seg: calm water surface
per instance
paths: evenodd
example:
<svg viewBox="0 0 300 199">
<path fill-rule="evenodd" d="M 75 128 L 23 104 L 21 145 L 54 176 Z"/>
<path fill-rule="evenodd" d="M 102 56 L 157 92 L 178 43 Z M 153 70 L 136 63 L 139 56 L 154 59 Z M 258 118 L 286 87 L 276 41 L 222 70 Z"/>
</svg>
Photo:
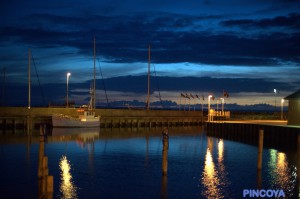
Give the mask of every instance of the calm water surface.
<svg viewBox="0 0 300 199">
<path fill-rule="evenodd" d="M 261 173 L 257 173 L 257 158 L 258 150 L 257 146 L 206 136 L 206 132 L 201 128 L 169 128 L 169 142 L 164 142 L 161 135 L 161 129 L 139 130 L 118 129 L 111 132 L 104 132 L 97 130 L 80 130 L 54 129 L 48 136 L 45 145 L 45 154 L 48 158 L 49 175 L 54 175 L 54 198 L 202 198 L 243 198 L 243 189 L 283 189 L 288 198 L 299 198 L 299 182 L 297 178 L 299 163 L 297 156 L 297 150 L 280 151 L 275 148 L 264 148 L 263 153 L 263 168 Z M 1 175 L 0 182 L 0 198 L 38 198 L 38 183 L 37 179 L 39 146 L 39 135 L 28 136 L 22 132 L 14 135 L 0 134 L 0 164 Z"/>
</svg>

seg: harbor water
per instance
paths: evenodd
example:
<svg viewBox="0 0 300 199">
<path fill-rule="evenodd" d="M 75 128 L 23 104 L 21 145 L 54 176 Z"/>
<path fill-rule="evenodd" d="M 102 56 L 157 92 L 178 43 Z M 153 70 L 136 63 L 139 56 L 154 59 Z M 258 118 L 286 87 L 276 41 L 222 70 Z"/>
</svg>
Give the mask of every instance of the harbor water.
<svg viewBox="0 0 300 199">
<path fill-rule="evenodd" d="M 258 145 L 247 144 L 221 138 L 208 136 L 206 130 L 201 127 L 190 127 L 188 128 L 168 128 L 169 138 L 162 139 L 161 128 L 126 129 L 122 128 L 103 131 L 98 129 L 52 129 L 47 132 L 44 145 L 44 152 L 48 159 L 49 175 L 53 175 L 53 198 L 65 199 L 70 198 L 157 198 L 235 198 L 251 197 L 245 194 L 245 190 L 280 190 L 284 192 L 286 198 L 299 198 L 299 155 L 296 149 L 279 149 L 275 147 L 263 148 L 262 155 L 262 170 L 257 170 L 258 152 Z M 1 172 L 0 185 L 0 198 L 38 198 L 39 189 L 38 182 L 38 159 L 40 147 L 40 140 L 39 132 L 34 132 L 29 135 L 23 132 L 14 134 L 8 133 L 0 134 L 0 168 Z"/>
</svg>

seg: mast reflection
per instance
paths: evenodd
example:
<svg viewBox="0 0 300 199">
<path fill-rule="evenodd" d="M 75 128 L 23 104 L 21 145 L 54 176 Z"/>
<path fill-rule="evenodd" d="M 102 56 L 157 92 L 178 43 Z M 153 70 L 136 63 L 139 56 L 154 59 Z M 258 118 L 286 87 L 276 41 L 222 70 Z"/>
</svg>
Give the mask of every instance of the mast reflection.
<svg viewBox="0 0 300 199">
<path fill-rule="evenodd" d="M 166 129 L 164 129 L 163 134 L 163 142 L 162 159 L 162 177 L 161 198 L 166 199 L 164 198 L 168 198 L 168 189 L 167 185 L 168 179 L 167 179 L 168 161 L 168 155 L 169 141 L 168 130 Z"/>
<path fill-rule="evenodd" d="M 60 164 L 59 164 L 61 171 L 61 182 L 60 186 L 61 198 L 64 199 L 78 198 L 76 193 L 77 187 L 73 184 L 72 180 L 72 176 L 70 172 L 71 168 L 66 156 L 63 156 L 60 160 Z"/>
</svg>

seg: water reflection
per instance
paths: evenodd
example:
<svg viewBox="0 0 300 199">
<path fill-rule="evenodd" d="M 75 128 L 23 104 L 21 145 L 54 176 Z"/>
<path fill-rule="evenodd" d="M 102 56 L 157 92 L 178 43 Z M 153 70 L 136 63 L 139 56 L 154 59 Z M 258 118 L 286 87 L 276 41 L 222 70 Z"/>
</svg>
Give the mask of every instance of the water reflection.
<svg viewBox="0 0 300 199">
<path fill-rule="evenodd" d="M 168 155 L 169 141 L 168 137 L 163 137 L 163 142 L 162 159 L 162 187 L 161 192 L 162 190 L 161 197 L 162 198 L 168 198 L 167 185 L 167 178 L 168 162 Z"/>
<path fill-rule="evenodd" d="M 70 172 L 71 168 L 66 156 L 63 156 L 60 160 L 59 166 L 61 170 L 61 182 L 60 186 L 61 198 L 64 199 L 69 199 L 78 198 L 77 195 L 76 190 L 77 192 L 77 187 L 73 184 L 72 180 L 72 176 Z"/>
<path fill-rule="evenodd" d="M 277 189 L 283 189 L 285 192 L 286 196 L 290 196 L 292 195 L 295 188 L 296 180 L 297 176 L 295 167 L 289 166 L 287 159 L 286 154 L 282 152 L 279 152 L 273 149 L 270 150 L 270 155 L 269 168 L 272 181 L 271 182 L 273 187 Z"/>
<path fill-rule="evenodd" d="M 202 193 L 206 198 L 223 198 L 218 188 L 219 183 L 218 174 L 215 168 L 215 167 L 210 149 L 208 147 L 206 152 L 205 159 L 204 171 L 203 173 L 202 182 L 204 186 Z"/>
<path fill-rule="evenodd" d="M 225 187 L 229 185 L 229 181 L 227 179 L 227 173 L 224 162 L 224 144 L 223 139 L 220 139 L 218 143 L 218 169 L 219 173 L 220 185 L 221 185 Z"/>
<path fill-rule="evenodd" d="M 217 164 L 215 164 L 213 159 L 214 139 L 209 137 L 208 136 L 207 144 L 207 148 L 205 156 L 204 169 L 203 173 L 202 174 L 202 183 L 204 187 L 202 191 L 202 195 L 206 198 L 225 198 L 225 196 L 222 190 L 229 185 L 229 181 L 227 179 L 227 174 L 226 169 L 224 163 L 224 143 L 223 139 L 219 139 L 217 143 L 217 150 L 218 154 L 217 159 Z"/>
<path fill-rule="evenodd" d="M 224 145 L 223 139 L 220 139 L 218 143 L 218 161 L 219 163 L 223 163 L 224 155 L 223 157 Z"/>
</svg>

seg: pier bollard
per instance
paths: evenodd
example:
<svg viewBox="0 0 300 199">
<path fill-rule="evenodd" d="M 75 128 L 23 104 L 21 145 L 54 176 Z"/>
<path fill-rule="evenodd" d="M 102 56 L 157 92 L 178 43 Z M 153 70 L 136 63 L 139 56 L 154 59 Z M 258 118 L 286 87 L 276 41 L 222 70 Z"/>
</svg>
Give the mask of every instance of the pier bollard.
<svg viewBox="0 0 300 199">
<path fill-rule="evenodd" d="M 264 130 L 262 129 L 259 130 L 259 134 L 258 149 L 258 156 L 257 169 L 260 170 L 262 169 L 262 160 L 263 146 Z"/>
<path fill-rule="evenodd" d="M 161 198 L 166 199 L 164 198 L 168 198 L 168 194 L 167 179 L 168 161 L 168 148 L 169 144 L 168 135 L 168 130 L 166 127 L 163 131 L 162 135 L 163 137 L 163 142 L 162 159 L 162 183 L 161 194 Z"/>
<path fill-rule="evenodd" d="M 298 134 L 298 138 L 297 151 L 297 157 L 298 155 L 297 162 L 297 175 L 298 183 L 300 183 L 300 134 Z M 300 186 L 299 184 L 298 186 Z"/>
<path fill-rule="evenodd" d="M 168 129 L 169 128 L 165 127 L 162 132 L 163 145 L 162 158 L 162 176 L 167 175 L 168 163 L 168 154 L 169 140 Z"/>
<path fill-rule="evenodd" d="M 52 199 L 53 197 L 53 176 L 47 176 L 47 180 L 45 181 L 47 181 L 46 194 L 46 199 Z"/>
</svg>

